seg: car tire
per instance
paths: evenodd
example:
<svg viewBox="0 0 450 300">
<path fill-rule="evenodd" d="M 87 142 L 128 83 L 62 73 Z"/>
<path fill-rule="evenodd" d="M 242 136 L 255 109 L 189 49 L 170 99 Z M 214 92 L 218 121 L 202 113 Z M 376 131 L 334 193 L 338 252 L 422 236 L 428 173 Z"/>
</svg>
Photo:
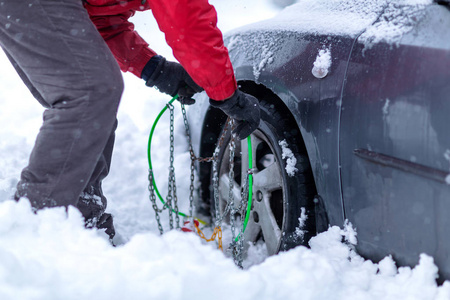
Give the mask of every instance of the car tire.
<svg viewBox="0 0 450 300">
<path fill-rule="evenodd" d="M 286 109 L 278 108 L 269 101 L 260 98 L 261 114 L 261 122 L 259 128 L 251 135 L 253 154 L 253 203 L 247 227 L 244 233 L 245 241 L 255 243 L 261 240 L 266 244 L 268 254 L 272 255 L 299 245 L 307 245 L 310 238 L 316 234 L 315 225 L 314 198 L 316 191 L 313 177 L 308 157 L 296 123 Z M 231 136 L 228 132 L 218 153 L 219 214 L 222 214 L 229 198 L 229 187 L 230 151 L 228 146 L 231 140 Z M 234 187 L 233 191 L 235 208 L 239 206 L 243 180 L 246 176 L 248 168 L 247 140 L 240 141 L 236 140 L 234 160 Z M 283 147 L 279 145 L 281 141 L 285 141 L 292 152 L 291 157 L 296 159 L 295 167 L 298 171 L 290 175 L 286 172 L 287 159 L 283 157 Z M 211 194 L 211 212 L 213 219 L 216 213 L 214 195 L 214 189 L 210 188 Z M 302 209 L 306 218 L 302 227 L 300 229 L 300 219 L 302 215 Z M 223 222 L 230 222 L 229 215 Z M 211 175 L 211 185 L 213 180 Z"/>
</svg>

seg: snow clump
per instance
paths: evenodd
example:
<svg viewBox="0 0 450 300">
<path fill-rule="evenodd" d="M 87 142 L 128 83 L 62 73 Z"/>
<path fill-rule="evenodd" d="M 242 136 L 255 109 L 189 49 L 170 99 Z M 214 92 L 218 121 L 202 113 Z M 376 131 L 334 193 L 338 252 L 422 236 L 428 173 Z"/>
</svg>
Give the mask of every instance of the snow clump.
<svg viewBox="0 0 450 300">
<path fill-rule="evenodd" d="M 282 140 L 284 141 L 279 141 L 279 144 L 282 148 L 282 159 L 286 159 L 286 165 L 285 169 L 287 173 L 290 177 L 293 177 L 298 170 L 295 166 L 297 162 L 297 160 L 294 155 L 293 153 L 288 147 L 286 140 Z"/>
<path fill-rule="evenodd" d="M 298 220 L 299 221 L 299 225 L 295 230 L 295 236 L 300 239 L 303 240 L 305 232 L 305 230 L 303 230 L 304 227 L 308 218 L 308 215 L 306 214 L 306 210 L 303 206 L 301 209 L 301 214 Z"/>
<path fill-rule="evenodd" d="M 444 154 L 444 158 L 450 163 L 450 149 L 447 149 Z M 449 186 L 450 184 L 450 174 L 448 174 L 445 179 L 446 182 Z"/>
<path fill-rule="evenodd" d="M 325 77 L 328 73 L 331 66 L 331 53 L 329 49 L 323 49 L 319 51 L 319 52 L 314 63 L 313 64 L 312 73 L 316 78 L 320 79 Z"/>
<path fill-rule="evenodd" d="M 355 228 L 354 230 L 352 223 L 347 220 L 344 223 L 344 227 L 341 231 L 341 234 L 344 238 L 346 242 L 352 245 L 357 245 L 357 233 Z"/>
</svg>

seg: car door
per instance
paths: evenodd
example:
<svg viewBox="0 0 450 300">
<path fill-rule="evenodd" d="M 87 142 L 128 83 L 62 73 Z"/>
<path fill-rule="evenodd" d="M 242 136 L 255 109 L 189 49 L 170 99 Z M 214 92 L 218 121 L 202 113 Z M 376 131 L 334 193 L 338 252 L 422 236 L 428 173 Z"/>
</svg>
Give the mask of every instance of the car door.
<svg viewBox="0 0 450 300">
<path fill-rule="evenodd" d="M 359 37 L 352 51 L 342 101 L 339 145 L 341 169 L 341 180 L 346 218 L 356 227 L 358 235 L 358 251 L 365 256 L 379 260 L 390 253 L 402 265 L 415 265 L 418 261 L 420 252 L 433 255 L 443 274 L 449 277 L 450 261 L 450 241 L 446 233 L 450 225 L 450 185 L 446 184 L 446 177 L 449 172 L 450 148 L 450 134 L 448 117 L 450 113 L 450 10 L 446 7 L 435 4 L 426 6 L 389 4 L 376 22 Z"/>
</svg>

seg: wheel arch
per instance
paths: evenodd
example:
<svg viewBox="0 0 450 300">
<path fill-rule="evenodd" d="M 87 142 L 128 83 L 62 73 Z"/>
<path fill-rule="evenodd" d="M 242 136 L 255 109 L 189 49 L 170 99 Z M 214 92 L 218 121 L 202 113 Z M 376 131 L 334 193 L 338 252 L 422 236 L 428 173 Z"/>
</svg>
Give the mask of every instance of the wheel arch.
<svg viewBox="0 0 450 300">
<path fill-rule="evenodd" d="M 296 145 L 289 145 L 289 149 L 295 147 L 297 151 L 305 154 L 310 165 L 312 163 L 308 154 L 306 146 L 298 123 L 295 117 L 281 98 L 270 89 L 264 85 L 250 80 L 243 80 L 238 82 L 239 89 L 254 96 L 258 99 L 270 103 L 274 108 L 274 112 L 281 114 L 289 120 L 289 129 L 284 133 L 291 137 L 295 136 Z M 200 156 L 205 157 L 212 156 L 215 149 L 216 143 L 227 117 L 223 112 L 215 108 L 209 107 L 205 115 L 202 130 L 201 139 Z M 209 185 L 211 164 L 209 163 L 201 163 L 199 168 L 201 187 L 201 196 L 204 207 L 200 207 L 200 211 L 209 212 L 210 196 L 210 183 Z M 328 227 L 328 219 L 327 212 L 322 202 L 315 199 L 316 209 L 316 214 L 319 213 L 319 218 L 316 218 L 316 227 L 319 233 Z M 311 172 L 311 180 L 315 188 L 317 185 L 313 172 Z M 323 200 L 319 196 L 318 200 Z"/>
<path fill-rule="evenodd" d="M 289 118 L 289 122 L 295 127 L 287 134 L 299 136 L 299 143 L 297 147 L 302 150 L 306 151 L 306 146 L 299 127 L 294 116 L 286 105 L 278 95 L 277 95 L 270 89 L 264 85 L 250 80 L 243 80 L 238 82 L 238 85 L 241 91 L 252 95 L 261 101 L 262 99 L 274 105 L 277 110 Z M 205 115 L 203 124 L 201 138 L 202 136 L 202 145 L 200 148 L 200 156 L 211 156 L 214 150 L 216 141 L 227 118 L 223 112 L 215 108 L 209 107 Z"/>
</svg>

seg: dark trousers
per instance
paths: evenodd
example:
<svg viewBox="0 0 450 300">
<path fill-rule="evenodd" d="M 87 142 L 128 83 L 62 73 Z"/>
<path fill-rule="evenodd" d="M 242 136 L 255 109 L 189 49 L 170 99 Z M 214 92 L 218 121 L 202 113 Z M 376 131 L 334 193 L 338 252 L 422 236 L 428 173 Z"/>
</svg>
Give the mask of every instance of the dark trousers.
<svg viewBox="0 0 450 300">
<path fill-rule="evenodd" d="M 113 146 L 117 110 L 123 90 L 123 81 L 118 65 L 106 44 L 89 18 L 80 0 L 5 0 L 0 2 L 0 44 L 24 82 L 38 101 L 46 107 L 43 117 L 43 124 L 38 135 L 27 166 L 23 169 L 16 193 L 17 197 L 27 197 L 35 208 L 76 205 L 87 219 L 98 217 L 106 208 L 106 201 L 101 189 L 102 179 L 108 174 Z"/>
</svg>

